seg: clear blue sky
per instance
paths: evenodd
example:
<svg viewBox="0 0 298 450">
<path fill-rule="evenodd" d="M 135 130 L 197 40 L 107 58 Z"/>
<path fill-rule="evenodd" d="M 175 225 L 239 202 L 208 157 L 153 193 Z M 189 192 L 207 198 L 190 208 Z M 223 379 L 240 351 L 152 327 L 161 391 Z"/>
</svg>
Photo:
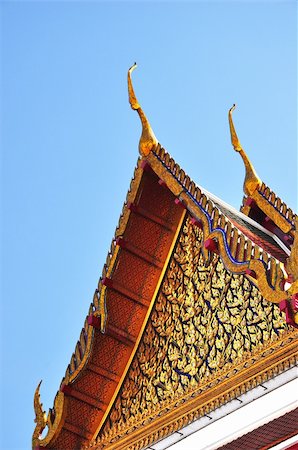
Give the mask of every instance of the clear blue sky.
<svg viewBox="0 0 298 450">
<path fill-rule="evenodd" d="M 78 338 L 110 245 L 138 155 L 140 126 L 137 114 L 130 109 L 127 100 L 126 71 L 137 60 L 139 67 L 133 74 L 136 93 L 160 142 L 195 181 L 237 208 L 241 203 L 244 171 L 240 157 L 230 147 L 227 117 L 228 108 L 235 102 L 238 106 L 234 118 L 241 142 L 251 158 L 260 177 L 291 207 L 297 209 L 297 1 L 242 2 L 129 2 L 13 1 L 1 2 L 1 140 L 2 162 L 1 187 L 2 198 L 1 343 L 1 449 L 29 449 L 33 427 L 33 394 L 38 381 L 43 378 L 41 394 L 46 411 L 51 405 Z"/>
</svg>

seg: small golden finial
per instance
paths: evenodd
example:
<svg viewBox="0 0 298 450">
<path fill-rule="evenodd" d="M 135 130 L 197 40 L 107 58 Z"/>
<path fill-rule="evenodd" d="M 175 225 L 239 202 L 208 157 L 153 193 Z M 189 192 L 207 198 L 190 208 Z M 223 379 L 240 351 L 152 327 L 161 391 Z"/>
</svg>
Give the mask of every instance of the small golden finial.
<svg viewBox="0 0 298 450">
<path fill-rule="evenodd" d="M 257 175 L 254 168 L 241 145 L 234 127 L 232 116 L 232 113 L 236 107 L 234 103 L 233 106 L 230 108 L 228 116 L 229 120 L 231 139 L 232 144 L 235 150 L 240 153 L 245 166 L 246 173 L 244 182 L 244 186 L 243 186 L 245 194 L 250 195 L 258 188 L 261 186 L 261 181 Z"/>
<path fill-rule="evenodd" d="M 139 143 L 139 151 L 142 156 L 147 156 L 151 151 L 155 149 L 158 143 L 153 131 L 148 120 L 139 104 L 135 95 L 131 79 L 131 74 L 133 70 L 138 66 L 135 62 L 134 64 L 128 71 L 128 86 L 129 102 L 132 109 L 137 111 L 139 115 L 142 125 L 142 134 Z"/>
</svg>

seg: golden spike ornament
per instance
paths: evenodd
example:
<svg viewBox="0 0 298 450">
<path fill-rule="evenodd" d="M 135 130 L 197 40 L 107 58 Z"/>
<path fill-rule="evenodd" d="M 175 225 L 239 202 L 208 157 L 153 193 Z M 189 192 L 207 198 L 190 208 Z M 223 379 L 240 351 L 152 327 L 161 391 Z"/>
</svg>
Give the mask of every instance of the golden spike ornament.
<svg viewBox="0 0 298 450">
<path fill-rule="evenodd" d="M 239 152 L 241 156 L 244 163 L 246 172 L 244 184 L 243 188 L 246 195 L 252 195 L 261 185 L 261 181 L 257 175 L 254 168 L 246 154 L 246 153 L 242 147 L 238 137 L 233 123 L 232 114 L 236 107 L 235 103 L 230 109 L 228 114 L 229 122 L 231 137 L 231 141 L 235 151 Z"/>
<path fill-rule="evenodd" d="M 141 137 L 139 143 L 139 151 L 142 156 L 147 156 L 153 150 L 157 147 L 158 142 L 148 120 L 136 98 L 132 83 L 131 76 L 132 71 L 137 67 L 136 62 L 128 71 L 128 86 L 129 102 L 132 109 L 137 111 L 139 115 L 142 125 L 142 132 Z"/>
<path fill-rule="evenodd" d="M 39 439 L 39 437 L 42 432 L 46 426 L 47 424 L 47 415 L 45 411 L 43 411 L 43 406 L 40 400 L 40 386 L 42 382 L 42 380 L 41 380 L 38 385 L 35 391 L 34 397 L 34 401 L 35 421 L 36 425 L 33 436 L 33 441 Z"/>
</svg>

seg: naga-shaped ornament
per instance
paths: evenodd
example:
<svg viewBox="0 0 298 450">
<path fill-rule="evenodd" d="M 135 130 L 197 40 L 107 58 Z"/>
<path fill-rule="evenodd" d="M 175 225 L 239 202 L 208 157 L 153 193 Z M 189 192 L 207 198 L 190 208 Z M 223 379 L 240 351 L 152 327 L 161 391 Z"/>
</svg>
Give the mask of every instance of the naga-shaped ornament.
<svg viewBox="0 0 298 450">
<path fill-rule="evenodd" d="M 34 404 L 35 418 L 34 423 L 35 421 L 36 425 L 33 435 L 33 441 L 38 440 L 43 431 L 47 424 L 47 415 L 45 411 L 43 411 L 43 406 L 40 400 L 40 386 L 42 382 L 42 380 L 41 380 L 38 385 L 35 391 L 34 398 Z"/>
<path fill-rule="evenodd" d="M 33 448 L 42 448 L 49 444 L 56 433 L 62 428 L 63 424 L 64 417 L 65 407 L 67 403 L 67 399 L 64 394 L 60 389 L 57 393 L 54 400 L 54 405 L 53 409 L 50 409 L 47 415 L 43 410 L 43 406 L 40 400 L 40 389 L 41 381 L 35 390 L 34 399 L 35 422 L 36 424 L 34 432 L 32 438 L 32 444 Z M 67 372 L 62 381 L 67 385 L 69 381 L 69 376 Z M 41 435 L 47 426 L 47 431 L 46 435 L 42 437 Z"/>
</svg>

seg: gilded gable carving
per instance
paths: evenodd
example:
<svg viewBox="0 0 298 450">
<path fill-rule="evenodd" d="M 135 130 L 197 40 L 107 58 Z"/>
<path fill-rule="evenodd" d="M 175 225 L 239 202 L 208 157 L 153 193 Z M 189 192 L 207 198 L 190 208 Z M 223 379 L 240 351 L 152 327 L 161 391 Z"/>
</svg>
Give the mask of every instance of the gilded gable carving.
<svg viewBox="0 0 298 450">
<path fill-rule="evenodd" d="M 187 218 L 182 229 L 177 245 L 173 253 L 158 296 L 137 352 L 99 440 L 104 445 L 109 442 L 120 432 L 127 433 L 131 427 L 139 426 L 141 418 L 157 415 L 173 401 L 196 395 L 206 390 L 211 380 L 215 385 L 232 371 L 237 372 L 249 358 L 261 358 L 261 354 L 275 342 L 282 342 L 282 338 L 291 333 L 278 306 L 263 299 L 255 286 L 243 275 L 231 274 L 225 268 L 219 256 L 214 254 L 208 262 L 204 258 L 202 250 L 203 232 Z"/>
</svg>

